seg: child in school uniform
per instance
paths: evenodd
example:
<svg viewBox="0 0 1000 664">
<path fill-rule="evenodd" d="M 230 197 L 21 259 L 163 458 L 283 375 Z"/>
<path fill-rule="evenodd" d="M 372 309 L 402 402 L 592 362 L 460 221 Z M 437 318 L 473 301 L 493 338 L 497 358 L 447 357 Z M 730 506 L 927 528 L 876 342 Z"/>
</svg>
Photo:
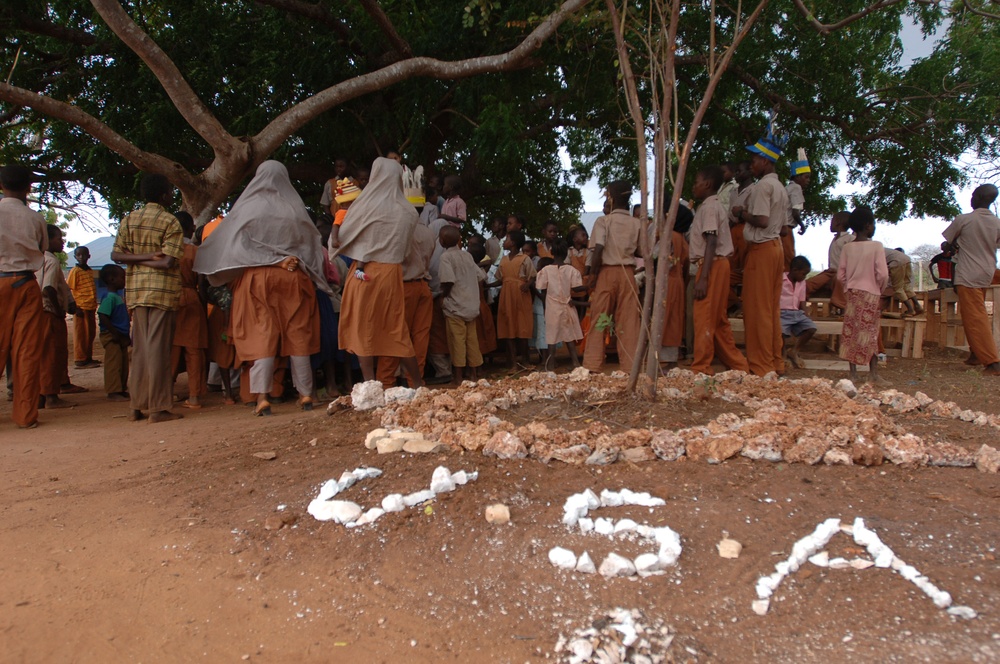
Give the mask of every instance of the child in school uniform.
<svg viewBox="0 0 1000 664">
<path fill-rule="evenodd" d="M 70 271 L 66 280 L 76 304 L 76 310 L 73 317 L 74 325 L 74 358 L 76 367 L 81 368 L 100 366 L 100 362 L 93 360 L 93 350 L 96 328 L 96 287 L 94 271 L 89 265 L 90 251 L 86 246 L 80 246 L 75 249 L 74 254 L 77 263 Z"/>
<path fill-rule="evenodd" d="M 481 283 L 485 277 L 470 254 L 459 247 L 461 236 L 457 227 L 447 226 L 439 231 L 439 243 L 446 248 L 440 259 L 439 274 L 443 296 L 442 307 L 446 320 L 447 336 L 452 365 L 453 382 L 457 385 L 462 383 L 464 371 L 468 368 L 468 376 L 472 381 L 477 379 L 477 369 L 484 363 L 477 339 L 475 320 L 479 316 Z"/>
<path fill-rule="evenodd" d="M 497 343 L 495 319 L 486 297 L 485 283 L 489 281 L 489 277 L 484 270 L 488 267 L 492 267 L 486 248 L 487 241 L 480 235 L 474 235 L 469 238 L 467 245 L 467 250 L 483 273 L 483 286 L 480 290 L 480 313 L 476 321 L 476 330 L 481 354 L 485 357 L 497 349 Z"/>
<path fill-rule="evenodd" d="M 816 325 L 804 311 L 807 293 L 806 277 L 811 269 L 811 263 L 803 256 L 796 256 L 791 260 L 789 272 L 784 273 L 780 300 L 782 333 L 786 360 L 799 369 L 804 368 L 799 352 L 811 339 L 817 330 Z M 794 338 L 794 344 L 789 343 L 790 338 Z"/>
<path fill-rule="evenodd" d="M 520 252 L 526 241 L 523 232 L 515 230 L 508 232 L 504 242 L 504 249 L 509 253 L 501 259 L 498 270 L 499 280 L 501 287 L 498 311 L 498 338 L 506 340 L 508 368 L 513 371 L 515 367 L 515 347 L 524 360 L 523 368 L 533 368 L 530 364 L 527 341 L 532 337 L 533 321 L 531 286 L 535 283 L 536 271 L 529 257 Z"/>
<path fill-rule="evenodd" d="M 746 357 L 736 347 L 728 318 L 727 309 L 731 283 L 730 272 L 734 246 L 727 211 L 718 200 L 717 192 L 723 181 L 723 171 L 715 165 L 700 169 L 696 176 L 693 189 L 694 197 L 703 202 L 698 207 L 689 230 L 689 259 L 697 268 L 694 286 L 693 315 L 695 333 L 691 343 L 693 347 L 693 360 L 690 371 L 711 375 L 713 360 L 717 357 L 730 369 L 748 371 Z"/>
<path fill-rule="evenodd" d="M 53 225 L 47 225 L 48 249 L 45 253 L 42 269 L 35 275 L 42 290 L 43 323 L 43 354 L 40 369 L 41 395 L 45 409 L 71 408 L 75 405 L 62 399 L 58 396 L 62 386 L 68 382 L 68 333 L 65 318 L 70 296 L 70 292 L 62 273 L 59 259 L 54 255 L 63 250 L 63 237 L 60 229 Z M 81 388 L 75 391 L 86 391 Z"/>
<path fill-rule="evenodd" d="M 456 175 L 450 175 L 445 177 L 443 187 L 443 192 L 444 202 L 440 210 L 439 217 L 446 220 L 457 228 L 462 228 L 465 224 L 467 220 L 467 206 L 465 201 L 461 197 L 462 181 L 460 176 Z"/>
<path fill-rule="evenodd" d="M 883 383 L 878 374 L 878 349 L 881 312 L 881 294 L 890 279 L 883 245 L 872 239 L 875 229 L 875 222 L 872 210 L 866 206 L 860 206 L 851 213 L 847 226 L 855 233 L 855 239 L 844 247 L 841 254 L 837 277 L 844 285 L 846 292 L 846 305 L 839 356 L 849 362 L 851 381 L 858 381 L 857 365 L 868 364 L 870 368 L 870 381 L 877 383 Z"/>
<path fill-rule="evenodd" d="M 171 356 L 171 374 L 175 383 L 179 372 L 181 356 L 184 357 L 186 371 L 188 378 L 188 399 L 181 405 L 190 409 L 198 409 L 202 408 L 200 400 L 207 390 L 207 368 L 205 356 L 208 345 L 208 327 L 206 310 L 199 291 L 199 278 L 192 268 L 199 248 L 192 243 L 194 232 L 194 221 L 189 213 L 182 211 L 175 215 L 182 228 L 183 236 L 183 254 L 179 262 L 181 286 L 180 302 L 176 314 Z"/>
<path fill-rule="evenodd" d="M 97 308 L 100 330 L 100 341 L 104 350 L 104 385 L 108 400 L 121 402 L 129 401 L 127 386 L 129 366 L 128 349 L 131 344 L 129 314 L 122 295 L 125 284 L 125 271 L 120 266 L 109 264 L 101 268 L 100 278 L 108 290 Z"/>
<path fill-rule="evenodd" d="M 536 244 L 537 254 L 539 258 L 553 258 L 552 249 L 553 245 L 559 236 L 559 227 L 555 222 L 549 221 L 544 224 L 542 234 L 542 240 Z"/>
<path fill-rule="evenodd" d="M 553 368 L 556 348 L 559 343 L 565 343 L 569 351 L 573 368 L 580 366 L 576 345 L 583 337 L 579 316 L 574 309 L 573 294 L 586 292 L 580 272 L 571 265 L 566 264 L 568 248 L 564 240 L 556 240 L 552 245 L 553 263 L 545 267 L 539 272 L 536 282 L 536 287 L 545 301 L 545 335 L 548 351 L 545 367 L 548 371 Z"/>
<path fill-rule="evenodd" d="M 912 269 L 911 258 L 899 248 L 885 248 L 885 255 L 886 261 L 889 271 L 890 281 L 893 287 L 895 299 L 904 305 L 907 315 L 918 315 L 923 313 L 923 309 L 912 289 Z"/>
<path fill-rule="evenodd" d="M 533 348 L 537 351 L 540 364 L 546 365 L 549 353 L 549 346 L 546 339 L 546 329 L 545 306 L 542 296 L 538 293 L 537 289 L 533 287 L 532 292 L 533 335 L 529 343 L 529 348 Z M 551 257 L 538 257 L 535 267 L 538 272 L 555 262 Z"/>
</svg>

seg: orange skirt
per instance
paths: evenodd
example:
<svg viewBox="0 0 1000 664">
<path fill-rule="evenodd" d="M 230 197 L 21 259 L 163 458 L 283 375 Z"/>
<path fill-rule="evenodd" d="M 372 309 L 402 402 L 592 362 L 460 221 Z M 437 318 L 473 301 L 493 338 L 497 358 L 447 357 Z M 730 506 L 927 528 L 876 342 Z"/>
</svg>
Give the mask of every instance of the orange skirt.
<svg viewBox="0 0 1000 664">
<path fill-rule="evenodd" d="M 492 312 L 483 295 L 481 293 L 480 302 L 480 313 L 476 320 L 476 328 L 480 351 L 483 355 L 491 353 L 497 349 L 497 334 Z"/>
<path fill-rule="evenodd" d="M 526 283 L 519 279 L 504 280 L 500 293 L 498 312 L 498 337 L 502 339 L 531 339 L 533 335 L 534 321 L 532 302 L 532 296 L 530 292 L 525 293 L 520 290 L 521 284 Z"/>
<path fill-rule="evenodd" d="M 320 348 L 320 323 L 315 287 L 308 275 L 302 269 L 291 272 L 278 266 L 248 268 L 233 286 L 232 320 L 233 338 L 237 355 L 245 361 L 282 356 L 307 356 L 318 352 Z"/>
<path fill-rule="evenodd" d="M 405 319 L 405 303 L 401 264 L 366 263 L 365 269 L 370 281 L 362 281 L 354 278 L 354 264 L 349 270 L 341 304 L 339 335 L 339 344 L 341 348 L 358 356 L 403 357 L 414 357 L 415 353 Z"/>
</svg>

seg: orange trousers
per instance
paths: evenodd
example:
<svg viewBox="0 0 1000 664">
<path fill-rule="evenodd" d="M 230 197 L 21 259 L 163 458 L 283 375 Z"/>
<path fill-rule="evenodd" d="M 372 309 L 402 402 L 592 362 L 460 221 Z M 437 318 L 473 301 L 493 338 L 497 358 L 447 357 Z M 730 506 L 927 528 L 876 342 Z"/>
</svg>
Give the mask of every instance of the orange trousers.
<svg viewBox="0 0 1000 664">
<path fill-rule="evenodd" d="M 613 319 L 620 366 L 626 371 L 630 370 L 637 345 L 639 330 L 641 323 L 641 304 L 632 266 L 604 266 L 599 272 L 591 300 L 590 314 L 591 320 L 586 335 L 586 346 L 583 359 L 583 366 L 592 371 L 600 371 L 603 366 L 605 358 L 605 332 L 596 328 L 597 320 L 601 313 L 611 315 Z"/>
<path fill-rule="evenodd" d="M 97 331 L 96 320 L 96 310 L 82 310 L 78 309 L 73 317 L 74 327 L 74 361 L 83 362 L 93 360 L 93 349 Z"/>
<path fill-rule="evenodd" d="M 737 287 L 741 285 L 743 280 L 743 274 L 748 244 L 745 239 L 743 232 L 746 223 L 739 223 L 731 227 L 731 233 L 734 249 L 734 253 L 729 259 L 730 273 L 729 282 L 730 288 L 728 296 L 728 306 L 732 306 L 741 300 L 737 292 Z"/>
<path fill-rule="evenodd" d="M 730 260 L 726 257 L 716 257 L 712 263 L 708 279 L 708 290 L 704 299 L 694 301 L 694 325 L 695 331 L 693 355 L 691 371 L 710 375 L 714 372 L 711 367 L 715 355 L 730 369 L 748 371 L 748 362 L 736 347 L 727 314 L 727 299 L 730 280 Z M 701 277 L 705 265 L 701 265 L 696 276 L 696 283 Z"/>
<path fill-rule="evenodd" d="M 983 365 L 989 365 L 1000 361 L 985 306 L 985 288 L 975 288 L 963 286 L 956 286 L 959 303 L 959 311 L 964 329 L 971 351 Z"/>
<path fill-rule="evenodd" d="M 432 323 L 430 333 L 428 352 L 432 354 L 441 355 L 447 355 L 449 351 L 447 342 L 446 325 L 445 319 L 442 308 L 443 297 L 439 297 L 433 300 Z"/>
<path fill-rule="evenodd" d="M 746 353 L 750 371 L 756 375 L 762 376 L 772 371 L 782 374 L 784 369 L 780 320 L 780 299 L 783 271 L 783 252 L 781 242 L 776 240 L 749 245 L 743 285 L 744 318 L 746 339 Z"/>
<path fill-rule="evenodd" d="M 40 288 L 34 276 L 22 276 L 0 277 L 0 334 L 0 367 L 5 366 L 9 357 L 12 361 L 14 399 L 12 418 L 17 425 L 25 427 L 37 422 L 40 390 L 40 373 L 39 369 L 43 354 L 43 335 L 46 322 L 43 315 Z"/>
<path fill-rule="evenodd" d="M 176 382 L 181 357 L 183 354 L 185 362 L 185 368 L 188 378 L 189 397 L 200 397 L 205 395 L 207 391 L 207 372 L 206 353 L 205 349 L 185 346 L 179 346 L 173 345 L 171 356 L 171 369 L 173 378 Z"/>
<path fill-rule="evenodd" d="M 427 357 L 434 314 L 434 301 L 428 283 L 423 280 L 403 282 L 405 320 L 418 364 L 420 376 L 423 375 Z M 400 361 L 399 357 L 382 356 L 378 358 L 377 379 L 387 388 L 394 386 Z"/>
<path fill-rule="evenodd" d="M 68 382 L 68 331 L 65 316 L 43 312 L 43 353 L 40 364 L 40 394 L 47 395 L 58 395 L 62 384 Z"/>
<path fill-rule="evenodd" d="M 831 304 L 842 309 L 846 308 L 846 295 L 842 284 L 836 277 L 836 273 L 828 270 L 816 275 L 806 280 L 807 288 L 807 297 L 822 297 L 828 293 L 831 300 Z"/>
</svg>

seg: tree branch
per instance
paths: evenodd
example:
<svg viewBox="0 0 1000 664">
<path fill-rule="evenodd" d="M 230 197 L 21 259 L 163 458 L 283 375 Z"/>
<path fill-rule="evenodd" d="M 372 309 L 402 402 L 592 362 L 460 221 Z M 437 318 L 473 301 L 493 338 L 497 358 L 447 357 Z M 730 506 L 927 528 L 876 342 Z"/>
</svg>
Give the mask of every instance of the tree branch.
<svg viewBox="0 0 1000 664">
<path fill-rule="evenodd" d="M 246 148 L 243 144 L 228 133 L 214 115 L 195 93 L 171 59 L 127 14 L 117 0 L 91 0 L 91 4 L 120 39 L 143 60 L 157 78 L 176 108 L 192 128 L 212 147 L 216 154 L 231 155 Z"/>
<path fill-rule="evenodd" d="M 504 53 L 450 62 L 424 57 L 412 58 L 395 63 L 370 73 L 347 80 L 324 90 L 291 107 L 279 115 L 251 140 L 255 154 L 267 155 L 279 147 L 288 137 L 318 115 L 349 100 L 416 76 L 444 79 L 465 78 L 486 72 L 509 71 L 522 66 L 524 61 L 543 44 L 570 15 L 585 5 L 590 0 L 566 0 L 559 9 L 552 13 L 515 48 Z"/>
<path fill-rule="evenodd" d="M 1000 14 L 996 14 L 988 12 L 975 8 L 972 4 L 971 0 L 963 0 L 963 4 L 967 10 L 976 15 L 992 19 L 996 19 L 1000 20 Z"/>
<path fill-rule="evenodd" d="M 353 39 L 350 27 L 342 20 L 331 15 L 327 8 L 321 5 L 308 3 L 301 0 L 256 0 L 257 4 L 267 6 L 306 18 L 329 28 L 346 44 L 350 44 Z"/>
<path fill-rule="evenodd" d="M 11 103 L 32 108 L 47 116 L 62 120 L 78 127 L 106 146 L 143 170 L 165 174 L 177 185 L 194 183 L 191 174 L 178 163 L 156 154 L 143 151 L 102 122 L 77 107 L 28 90 L 0 82 L 0 98 Z"/>
<path fill-rule="evenodd" d="M 412 57 L 413 53 L 409 44 L 399 34 L 392 23 L 379 4 L 377 0 L 358 0 L 365 10 L 376 23 L 388 40 L 390 44 L 398 53 L 401 57 L 396 59 L 403 59 Z"/>
<path fill-rule="evenodd" d="M 22 29 L 27 32 L 56 39 L 65 42 L 83 46 L 92 46 L 99 43 L 95 36 L 85 31 L 69 28 L 36 18 L 22 12 L 15 12 L 9 9 L 0 10 L 9 19 L 9 23 L 5 22 L 8 29 Z"/>
<path fill-rule="evenodd" d="M 887 7 L 903 3 L 906 0 L 881 0 L 852 15 L 832 24 L 824 24 L 819 21 L 805 5 L 803 0 L 793 0 L 793 4 L 814 29 L 820 33 L 826 35 L 860 19 L 874 12 Z"/>
</svg>

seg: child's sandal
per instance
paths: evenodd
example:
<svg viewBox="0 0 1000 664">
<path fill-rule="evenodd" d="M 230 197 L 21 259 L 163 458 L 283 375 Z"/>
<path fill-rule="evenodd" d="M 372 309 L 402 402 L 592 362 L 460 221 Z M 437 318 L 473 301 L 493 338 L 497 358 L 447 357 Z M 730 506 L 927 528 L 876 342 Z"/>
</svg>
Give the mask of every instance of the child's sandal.
<svg viewBox="0 0 1000 664">
<path fill-rule="evenodd" d="M 311 397 L 300 397 L 297 403 L 301 410 L 308 412 L 313 410 L 313 401 Z"/>
<path fill-rule="evenodd" d="M 271 408 L 271 404 L 266 401 L 256 405 L 253 410 L 253 415 L 256 417 L 268 416 L 268 417 L 272 415 Z"/>
</svg>

